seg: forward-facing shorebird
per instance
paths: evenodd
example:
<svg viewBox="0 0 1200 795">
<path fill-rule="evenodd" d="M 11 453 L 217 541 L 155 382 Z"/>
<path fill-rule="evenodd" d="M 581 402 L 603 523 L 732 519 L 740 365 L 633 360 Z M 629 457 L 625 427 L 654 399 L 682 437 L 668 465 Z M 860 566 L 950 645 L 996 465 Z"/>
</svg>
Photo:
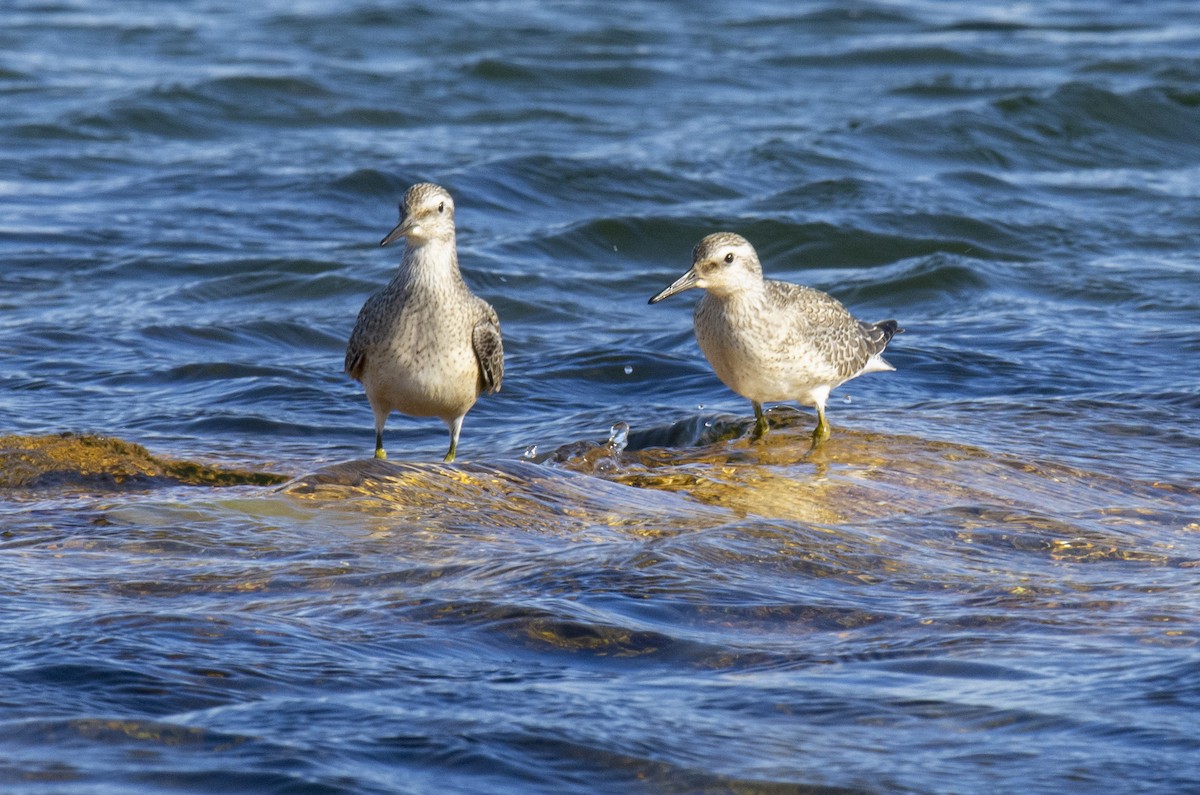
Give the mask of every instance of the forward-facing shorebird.
<svg viewBox="0 0 1200 795">
<path fill-rule="evenodd" d="M 881 355 L 893 335 L 902 331 L 894 319 L 871 324 L 856 319 L 838 300 L 816 289 L 784 282 L 764 279 L 757 253 L 750 243 L 739 235 L 725 232 L 705 236 L 694 248 L 692 268 L 648 302 L 652 304 L 695 286 L 706 291 L 694 310 L 694 330 L 699 346 L 721 381 L 737 394 L 751 400 L 756 418 L 755 436 L 761 436 L 768 426 L 762 403 L 788 401 L 815 406 L 819 419 L 813 434 L 814 447 L 830 436 L 824 408 L 831 389 L 864 373 L 895 370 Z"/>
<path fill-rule="evenodd" d="M 463 419 L 481 393 L 499 391 L 503 375 L 503 350 L 498 315 L 488 303 L 472 293 L 462 278 L 457 261 L 453 199 L 443 187 L 424 182 L 408 189 L 400 205 L 400 221 L 379 243 L 384 247 L 401 237 L 407 240 L 399 269 L 389 284 L 367 300 L 359 313 L 346 350 L 345 372 L 363 385 L 375 417 L 376 442 L 375 457 L 386 458 L 382 435 L 387 417 L 393 409 L 412 416 L 438 416 L 450 429 L 450 447 L 443 461 L 454 461 Z"/>
</svg>

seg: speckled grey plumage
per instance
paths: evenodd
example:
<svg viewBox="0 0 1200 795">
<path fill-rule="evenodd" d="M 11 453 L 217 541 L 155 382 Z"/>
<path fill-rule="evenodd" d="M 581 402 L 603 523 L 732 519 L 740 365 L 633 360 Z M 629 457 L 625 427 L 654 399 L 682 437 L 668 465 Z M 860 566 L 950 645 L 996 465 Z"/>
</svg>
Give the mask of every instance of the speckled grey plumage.
<svg viewBox="0 0 1200 795">
<path fill-rule="evenodd" d="M 376 457 L 385 458 L 381 437 L 387 417 L 394 409 L 408 415 L 438 417 L 450 427 L 451 443 L 444 460 L 453 462 L 463 419 L 481 393 L 499 391 L 503 377 L 503 347 L 498 315 L 486 301 L 474 295 L 463 281 L 457 261 L 453 199 L 441 186 L 424 183 L 411 186 L 400 205 L 400 223 L 380 242 L 383 247 L 402 236 L 407 239 L 401 263 L 393 279 L 384 289 L 369 298 L 360 311 L 346 350 L 345 372 L 363 385 L 375 416 Z"/>
<path fill-rule="evenodd" d="M 758 422 L 756 428 L 760 434 L 767 429 L 761 405 L 766 402 L 795 401 L 816 407 L 819 416 L 813 442 L 820 442 L 829 435 L 824 409 L 830 390 L 861 374 L 895 369 L 881 355 L 893 335 L 902 331 L 894 320 L 870 323 L 858 320 L 836 299 L 814 288 L 765 279 L 754 247 L 739 235 L 724 232 L 707 236 L 694 247 L 692 269 L 650 300 L 652 304 L 684 290 L 699 286 L 707 292 L 695 305 L 694 328 L 699 346 L 723 384 L 752 402 Z"/>
</svg>

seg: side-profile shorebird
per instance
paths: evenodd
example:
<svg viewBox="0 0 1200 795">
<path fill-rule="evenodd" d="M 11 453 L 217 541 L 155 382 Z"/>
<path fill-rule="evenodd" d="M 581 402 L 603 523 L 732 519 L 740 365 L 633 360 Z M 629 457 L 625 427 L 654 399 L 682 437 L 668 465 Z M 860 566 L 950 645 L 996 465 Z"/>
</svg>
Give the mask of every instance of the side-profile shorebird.
<svg viewBox="0 0 1200 795">
<path fill-rule="evenodd" d="M 394 410 L 413 416 L 440 418 L 450 429 L 450 447 L 443 461 L 454 461 L 463 419 L 481 393 L 499 391 L 503 375 L 503 347 L 498 316 L 490 304 L 472 293 L 462 278 L 457 261 L 453 199 L 443 187 L 424 182 L 409 188 L 400 204 L 400 221 L 379 243 L 383 247 L 404 236 L 406 242 L 400 266 L 390 283 L 367 300 L 359 313 L 346 350 L 344 370 L 352 378 L 362 383 L 375 416 L 376 443 L 375 458 L 386 458 L 382 437 L 387 416 Z"/>
<path fill-rule="evenodd" d="M 814 446 L 828 438 L 830 432 L 824 408 L 831 389 L 864 373 L 895 370 L 881 355 L 892 336 L 902 331 L 894 319 L 871 324 L 856 319 L 839 301 L 817 289 L 764 278 L 757 254 L 752 245 L 740 235 L 724 232 L 706 236 L 694 247 L 692 267 L 675 282 L 649 300 L 653 304 L 687 289 L 700 287 L 706 291 L 694 310 L 694 330 L 699 346 L 721 381 L 737 394 L 751 400 L 756 418 L 755 435 L 760 436 L 769 427 L 761 404 L 769 402 L 795 401 L 817 409 L 818 422 L 813 434 Z"/>
</svg>

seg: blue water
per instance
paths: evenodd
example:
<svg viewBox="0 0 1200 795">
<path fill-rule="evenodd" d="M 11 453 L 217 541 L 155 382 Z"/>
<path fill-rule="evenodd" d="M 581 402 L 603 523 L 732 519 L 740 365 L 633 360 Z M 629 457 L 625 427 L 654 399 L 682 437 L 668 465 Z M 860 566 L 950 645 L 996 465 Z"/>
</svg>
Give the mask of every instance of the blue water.
<svg viewBox="0 0 1200 795">
<path fill-rule="evenodd" d="M 98 433 L 144 444 L 157 454 L 296 477 L 284 489 L 72 486 L 0 493 L 0 786 L 7 792 L 1199 792 L 1200 567 L 1200 6 L 1192 2 L 426 3 L 15 1 L 4 6 L 0 47 L 0 433 Z M 429 179 L 454 193 L 464 277 L 501 314 L 507 357 L 504 387 L 467 415 L 457 468 L 440 467 L 446 431 L 437 421 L 392 416 L 386 437 L 391 463 L 372 463 L 372 415 L 360 387 L 341 374 L 343 348 L 361 303 L 391 277 L 399 252 L 378 247 L 407 185 Z M 774 412 L 779 427 L 761 444 L 739 437 L 751 408 L 717 381 L 691 338 L 692 293 L 649 307 L 645 301 L 681 274 L 699 237 L 726 228 L 756 245 L 768 276 L 826 289 L 867 321 L 895 317 L 907 329 L 887 350 L 897 372 L 866 376 L 833 392 L 829 449 L 806 456 L 812 412 Z M 632 426 L 628 451 L 598 448 L 618 420 Z"/>
</svg>

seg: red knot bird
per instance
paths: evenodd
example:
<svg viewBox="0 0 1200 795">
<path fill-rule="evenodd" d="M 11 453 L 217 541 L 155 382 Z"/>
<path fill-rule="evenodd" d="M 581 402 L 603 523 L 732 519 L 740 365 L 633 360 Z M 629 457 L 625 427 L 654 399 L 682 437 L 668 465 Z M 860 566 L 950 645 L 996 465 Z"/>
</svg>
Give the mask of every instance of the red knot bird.
<svg viewBox="0 0 1200 795">
<path fill-rule="evenodd" d="M 812 436 L 814 448 L 830 436 L 824 408 L 831 389 L 865 373 L 895 370 L 881 355 L 891 338 L 902 330 L 894 319 L 871 324 L 855 318 L 840 302 L 825 293 L 806 286 L 765 279 L 754 246 L 737 234 L 722 232 L 706 236 L 693 248 L 691 269 L 649 301 L 651 305 L 686 289 L 701 288 L 706 291 L 694 309 L 694 330 L 699 346 L 720 380 L 734 392 L 750 400 L 756 417 L 755 436 L 761 436 L 769 427 L 761 404 L 769 402 L 794 401 L 817 408 L 818 422 Z"/>
<path fill-rule="evenodd" d="M 440 418 L 450 429 L 450 446 L 443 461 L 454 461 L 463 419 L 482 393 L 499 391 L 503 375 L 503 347 L 498 317 L 492 306 L 472 293 L 460 274 L 457 258 L 453 199 L 443 187 L 424 182 L 408 189 L 399 207 L 400 221 L 379 244 L 385 246 L 404 236 L 406 242 L 400 266 L 390 283 L 366 301 L 359 313 L 345 353 L 345 373 L 362 383 L 375 416 L 376 443 L 375 458 L 386 458 L 382 435 L 387 417 L 394 410 L 411 416 Z"/>
</svg>

